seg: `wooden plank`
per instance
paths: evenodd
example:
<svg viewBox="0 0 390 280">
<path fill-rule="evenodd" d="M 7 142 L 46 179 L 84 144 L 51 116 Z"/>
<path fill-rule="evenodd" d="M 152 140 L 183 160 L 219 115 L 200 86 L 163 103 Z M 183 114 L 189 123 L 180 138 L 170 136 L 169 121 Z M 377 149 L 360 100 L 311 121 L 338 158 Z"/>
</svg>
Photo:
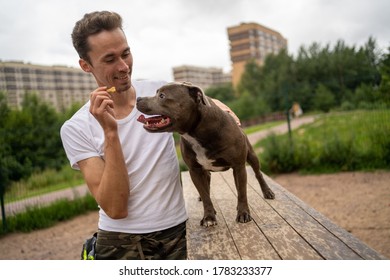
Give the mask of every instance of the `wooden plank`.
<svg viewBox="0 0 390 280">
<path fill-rule="evenodd" d="M 200 225 L 200 221 L 203 216 L 203 208 L 202 203 L 198 199 L 199 196 L 197 191 L 191 180 L 190 176 L 188 172 L 182 172 L 182 178 L 183 188 L 187 211 L 189 214 L 189 218 L 187 222 L 187 237 L 188 259 L 193 260 L 204 260 L 213 259 L 217 260 L 230 259 L 234 260 L 236 259 L 240 259 L 237 249 L 224 220 L 219 218 L 217 227 L 212 227 L 206 228 Z M 219 208 L 215 205 L 217 216 L 221 217 L 222 215 Z"/>
<path fill-rule="evenodd" d="M 192 182 L 188 172 L 183 172 L 182 177 L 184 192 L 189 219 L 187 223 L 187 234 L 189 259 L 333 259 L 387 259 L 349 233 L 338 226 L 290 193 L 267 176 L 264 177 L 276 195 L 276 200 L 265 200 L 252 170 L 248 167 L 248 197 L 253 221 L 245 224 L 235 223 L 237 198 L 232 171 L 217 173 L 212 173 L 211 184 L 212 199 L 217 213 L 218 224 L 216 227 L 204 228 L 199 223 L 203 215 L 203 205 L 198 199 L 198 193 Z"/>
<path fill-rule="evenodd" d="M 286 191 L 282 191 L 273 181 L 266 177 L 268 183 L 274 191 L 277 198 L 273 201 L 268 202 L 273 209 L 289 224 L 293 227 L 295 231 L 307 241 L 323 258 L 332 260 L 345 259 L 362 259 L 359 255 L 338 238 L 327 228 L 316 220 L 295 203 L 295 201 L 288 195 Z M 253 180 L 253 176 L 247 176 L 251 179 L 251 184 L 256 184 Z M 248 173 L 253 175 L 253 171 L 248 169 Z M 261 193 L 260 189 L 256 190 L 256 192 Z"/>
<path fill-rule="evenodd" d="M 256 225 L 269 241 L 280 258 L 287 260 L 288 259 L 311 259 L 309 260 L 324 259 L 276 212 L 275 212 L 273 208 L 268 204 L 274 202 L 270 199 L 268 203 L 263 197 L 263 195 L 255 191 L 255 189 L 261 190 L 256 178 L 250 178 L 253 174 L 249 173 L 248 180 L 248 199 L 250 206 L 252 216 Z M 230 184 L 231 188 L 235 188 L 234 184 L 234 180 L 232 172 L 224 172 L 223 176 Z M 269 186 L 273 189 L 272 185 Z"/>
<path fill-rule="evenodd" d="M 244 223 L 236 223 L 236 217 L 237 213 L 236 209 L 237 201 L 237 197 L 224 179 L 223 176 L 224 173 L 213 173 L 211 181 L 214 201 L 221 210 L 223 217 L 218 217 L 219 221 L 223 218 L 231 234 L 240 255 L 241 259 L 281 259 L 270 243 L 258 227 L 255 222 Z"/>
</svg>

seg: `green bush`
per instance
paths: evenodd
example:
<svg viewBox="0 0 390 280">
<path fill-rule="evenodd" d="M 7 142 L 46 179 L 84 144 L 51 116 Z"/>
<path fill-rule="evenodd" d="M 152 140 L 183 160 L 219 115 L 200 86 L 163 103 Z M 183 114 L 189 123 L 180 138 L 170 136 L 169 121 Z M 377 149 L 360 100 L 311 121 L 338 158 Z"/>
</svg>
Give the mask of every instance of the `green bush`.
<svg viewBox="0 0 390 280">
<path fill-rule="evenodd" d="M 384 130 L 377 128 L 376 128 L 370 136 L 370 139 L 376 149 L 373 149 L 373 150 L 370 156 L 373 156 L 380 159 L 380 162 L 378 162 L 378 165 L 381 165 L 390 166 L 390 142 L 389 131 Z"/>
<path fill-rule="evenodd" d="M 269 136 L 265 145 L 266 153 L 262 157 L 262 168 L 264 172 L 278 173 L 285 172 L 290 172 L 295 171 L 297 167 L 296 162 L 291 144 L 289 142 L 287 137 L 278 137 L 274 134 Z"/>
<path fill-rule="evenodd" d="M 283 173 L 296 171 L 313 173 L 324 172 L 333 172 L 359 170 L 390 169 L 390 110 L 379 110 L 377 111 L 355 111 L 348 113 L 337 113 L 323 116 L 314 123 L 305 126 L 292 133 L 292 142 L 287 135 L 273 135 L 261 141 L 259 145 L 263 147 L 264 152 L 260 155 L 263 171 L 270 173 Z"/>
<path fill-rule="evenodd" d="M 358 161 L 359 154 L 354 145 L 352 138 L 342 140 L 338 134 L 334 134 L 324 139 L 323 145 L 323 149 L 319 156 L 318 162 L 317 164 L 322 168 L 328 170 L 341 171 L 354 170 Z"/>
</svg>

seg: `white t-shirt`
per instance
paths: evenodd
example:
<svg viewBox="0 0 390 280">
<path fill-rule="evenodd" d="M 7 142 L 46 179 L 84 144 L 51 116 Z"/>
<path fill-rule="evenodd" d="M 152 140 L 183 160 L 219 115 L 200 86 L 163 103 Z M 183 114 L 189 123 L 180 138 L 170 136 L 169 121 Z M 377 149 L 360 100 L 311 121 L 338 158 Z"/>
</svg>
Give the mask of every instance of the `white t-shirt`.
<svg viewBox="0 0 390 280">
<path fill-rule="evenodd" d="M 130 182 L 130 195 L 128 203 L 128 217 L 121 219 L 111 219 L 100 207 L 99 216 L 99 228 L 108 231 L 135 233 L 147 233 L 166 229 L 177 225 L 187 220 L 187 216 L 181 183 L 178 162 L 176 155 L 172 133 L 148 133 L 137 120 L 141 113 L 135 107 L 126 118 L 118 120 L 118 130 Z M 104 133 L 99 123 L 89 111 L 89 101 L 69 120 L 65 122 L 61 129 L 61 136 L 64 148 L 72 168 L 79 169 L 77 162 L 92 157 L 100 157 L 104 159 Z M 165 83 L 153 81 L 132 81 L 137 97 L 154 95 L 157 89 Z"/>
</svg>

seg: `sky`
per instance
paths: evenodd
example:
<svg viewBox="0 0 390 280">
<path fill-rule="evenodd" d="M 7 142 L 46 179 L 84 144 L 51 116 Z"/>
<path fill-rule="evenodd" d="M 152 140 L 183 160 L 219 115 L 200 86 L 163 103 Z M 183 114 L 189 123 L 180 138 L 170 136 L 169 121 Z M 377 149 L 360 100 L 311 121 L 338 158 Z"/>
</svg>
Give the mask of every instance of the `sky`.
<svg viewBox="0 0 390 280">
<path fill-rule="evenodd" d="M 385 52 L 390 45 L 390 0 L 163 0 L 33 0 L 0 0 L 0 60 L 5 61 L 13 60 L 42 65 L 60 65 L 79 67 L 77 54 L 72 45 L 70 34 L 75 24 L 85 13 L 102 10 L 117 11 L 123 18 L 124 30 L 134 58 L 133 78 L 146 79 L 173 80 L 172 67 L 186 65 L 221 68 L 228 73 L 231 69 L 227 28 L 245 22 L 254 22 L 268 27 L 282 34 L 288 41 L 288 53 L 295 56 L 301 46 L 307 47 L 315 42 L 325 47 L 328 43 L 331 47 L 339 40 L 343 40 L 348 46 L 364 46 L 370 36 L 375 39 L 379 48 Z"/>
</svg>

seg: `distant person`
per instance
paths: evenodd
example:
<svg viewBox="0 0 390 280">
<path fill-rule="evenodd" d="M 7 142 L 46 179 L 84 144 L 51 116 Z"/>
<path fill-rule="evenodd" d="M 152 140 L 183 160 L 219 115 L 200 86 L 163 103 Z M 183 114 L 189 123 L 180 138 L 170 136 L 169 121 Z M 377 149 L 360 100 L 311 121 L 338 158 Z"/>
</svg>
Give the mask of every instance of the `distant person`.
<svg viewBox="0 0 390 280">
<path fill-rule="evenodd" d="M 90 191 L 100 207 L 95 259 L 187 259 L 186 234 L 186 223 L 187 217 L 174 141 L 171 133 L 147 133 L 137 119 L 140 113 L 135 106 L 137 97 L 154 95 L 159 87 L 166 83 L 162 81 L 133 81 L 131 77 L 133 66 L 133 57 L 122 27 L 122 19 L 118 13 L 104 11 L 88 13 L 76 23 L 72 35 L 73 44 L 80 57 L 79 64 L 84 71 L 93 74 L 98 86 L 90 95 L 90 100 L 69 120 L 65 122 L 61 129 L 61 139 L 72 168 L 81 170 Z M 230 110 L 222 104 L 226 111 Z"/>
<path fill-rule="evenodd" d="M 294 102 L 290 110 L 290 114 L 293 118 L 297 118 L 301 116 L 303 113 L 303 112 L 298 102 Z"/>
</svg>

